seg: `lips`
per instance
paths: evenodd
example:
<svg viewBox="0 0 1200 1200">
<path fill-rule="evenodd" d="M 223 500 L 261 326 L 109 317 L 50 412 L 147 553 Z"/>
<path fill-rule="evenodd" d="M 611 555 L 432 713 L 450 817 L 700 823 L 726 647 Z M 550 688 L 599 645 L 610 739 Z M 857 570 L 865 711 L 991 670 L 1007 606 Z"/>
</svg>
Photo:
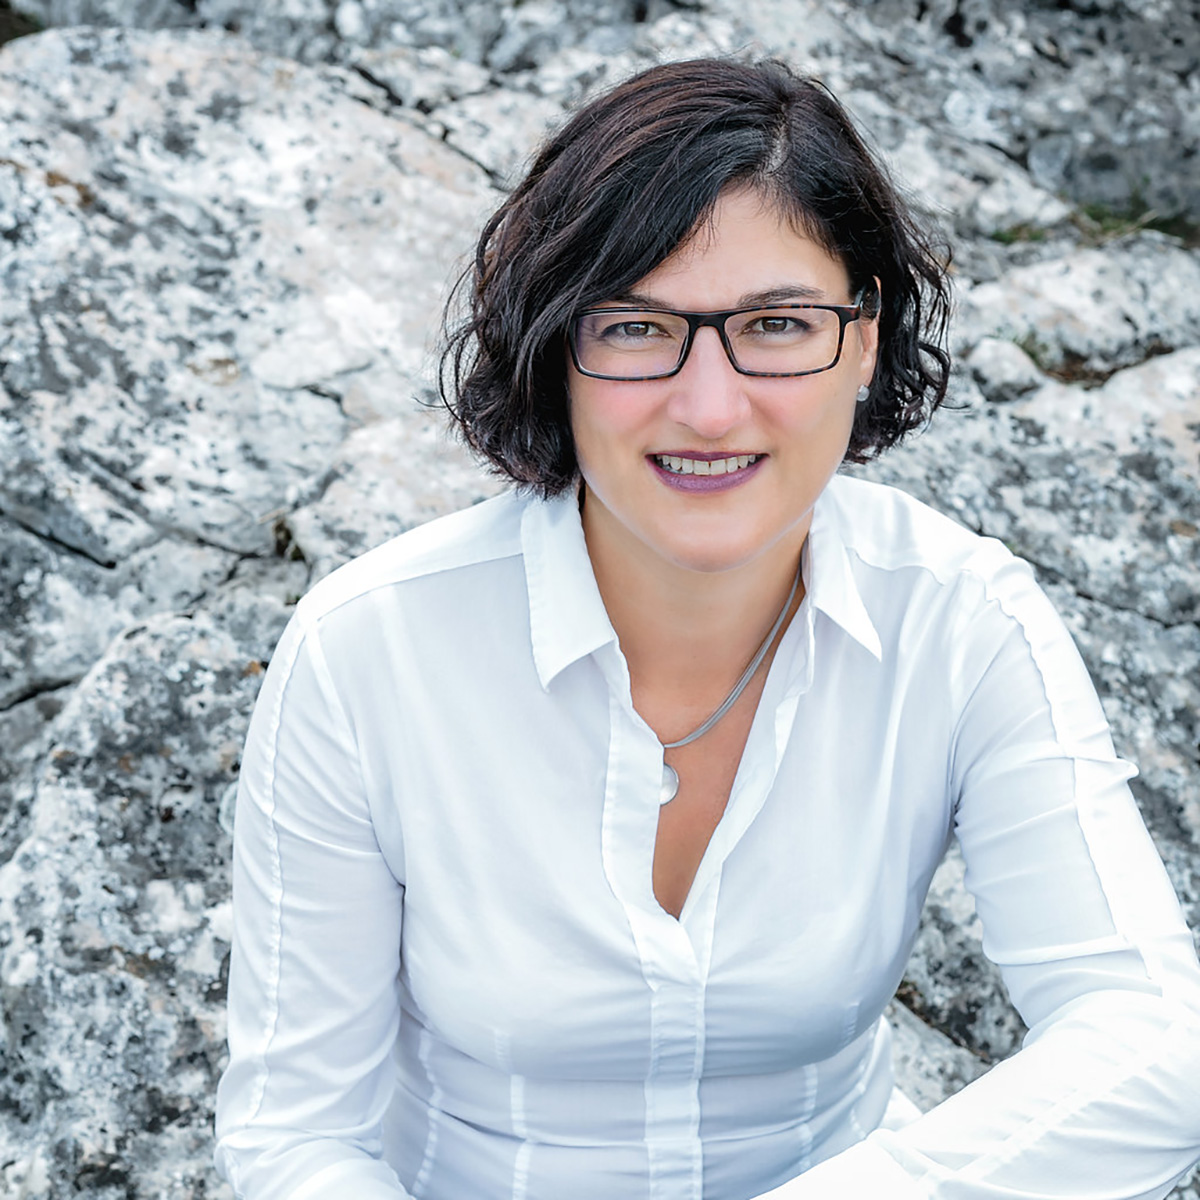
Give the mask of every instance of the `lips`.
<svg viewBox="0 0 1200 1200">
<path fill-rule="evenodd" d="M 731 475 L 740 470 L 744 470 L 758 461 L 763 456 L 755 454 L 720 457 L 680 456 L 661 454 L 653 456 L 655 463 L 664 470 L 677 475 L 715 476 L 722 475 Z"/>
<path fill-rule="evenodd" d="M 738 454 L 728 455 L 706 452 L 694 452 L 690 454 L 659 453 L 647 455 L 647 459 L 659 480 L 675 491 L 693 493 L 708 493 L 719 492 L 738 487 L 752 479 L 764 465 L 768 456 L 763 454 Z"/>
</svg>

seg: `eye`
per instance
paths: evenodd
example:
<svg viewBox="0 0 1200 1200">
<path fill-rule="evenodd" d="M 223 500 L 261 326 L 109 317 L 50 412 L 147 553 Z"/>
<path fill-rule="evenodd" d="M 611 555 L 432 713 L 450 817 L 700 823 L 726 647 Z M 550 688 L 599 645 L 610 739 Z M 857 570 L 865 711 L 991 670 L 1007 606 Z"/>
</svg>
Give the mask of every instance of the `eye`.
<svg viewBox="0 0 1200 1200">
<path fill-rule="evenodd" d="M 746 335 L 772 336 L 776 337 L 783 336 L 798 337 L 810 332 L 812 328 L 811 322 L 801 317 L 772 313 L 765 313 L 750 316 L 740 332 Z"/>
<path fill-rule="evenodd" d="M 610 321 L 597 331 L 596 336 L 603 340 L 612 341 L 637 342 L 670 335 L 662 326 L 648 319 L 642 318 Z"/>
</svg>

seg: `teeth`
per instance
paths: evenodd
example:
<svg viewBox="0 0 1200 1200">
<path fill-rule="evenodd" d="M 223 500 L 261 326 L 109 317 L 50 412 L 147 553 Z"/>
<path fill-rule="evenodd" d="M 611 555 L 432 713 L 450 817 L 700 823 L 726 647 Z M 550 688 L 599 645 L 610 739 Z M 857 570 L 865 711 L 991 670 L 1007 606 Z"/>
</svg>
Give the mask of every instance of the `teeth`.
<svg viewBox="0 0 1200 1200">
<path fill-rule="evenodd" d="M 666 455 L 656 455 L 656 461 L 663 467 L 675 473 L 701 475 L 721 475 L 734 472 L 745 468 L 758 460 L 758 454 L 731 456 L 725 459 L 705 460 Z"/>
</svg>

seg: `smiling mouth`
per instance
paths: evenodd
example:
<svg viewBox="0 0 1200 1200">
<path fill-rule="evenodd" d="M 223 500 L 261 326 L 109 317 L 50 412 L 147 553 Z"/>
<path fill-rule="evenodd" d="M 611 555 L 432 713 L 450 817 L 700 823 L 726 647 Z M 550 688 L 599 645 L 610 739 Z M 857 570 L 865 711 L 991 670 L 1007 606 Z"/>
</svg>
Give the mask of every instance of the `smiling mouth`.
<svg viewBox="0 0 1200 1200">
<path fill-rule="evenodd" d="M 763 456 L 759 454 L 739 455 L 709 460 L 669 455 L 656 454 L 652 456 L 657 465 L 670 473 L 686 475 L 720 475 L 733 474 L 750 466 L 760 460 Z"/>
</svg>

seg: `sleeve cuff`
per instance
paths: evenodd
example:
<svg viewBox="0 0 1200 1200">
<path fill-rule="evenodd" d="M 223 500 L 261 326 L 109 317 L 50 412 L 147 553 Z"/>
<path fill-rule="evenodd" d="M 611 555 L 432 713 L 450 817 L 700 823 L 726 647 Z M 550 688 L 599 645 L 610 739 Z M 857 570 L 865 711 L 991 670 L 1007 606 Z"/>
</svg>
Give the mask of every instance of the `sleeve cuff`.
<svg viewBox="0 0 1200 1200">
<path fill-rule="evenodd" d="M 289 1194 L 288 1200 L 339 1200 L 343 1197 L 353 1196 L 355 1200 L 412 1200 L 408 1193 L 402 1188 L 390 1167 L 381 1161 L 360 1157 L 330 1163 Z"/>
</svg>

